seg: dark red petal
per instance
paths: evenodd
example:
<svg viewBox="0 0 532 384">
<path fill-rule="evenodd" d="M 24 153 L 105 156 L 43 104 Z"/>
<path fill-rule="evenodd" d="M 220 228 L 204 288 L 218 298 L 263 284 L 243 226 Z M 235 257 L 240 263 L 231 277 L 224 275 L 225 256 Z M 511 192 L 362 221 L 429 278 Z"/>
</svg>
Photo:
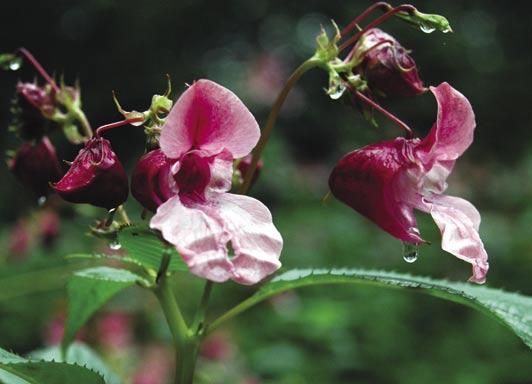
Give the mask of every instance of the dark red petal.
<svg viewBox="0 0 532 384">
<path fill-rule="evenodd" d="M 173 162 L 165 156 L 161 149 L 156 149 L 145 154 L 138 162 L 132 174 L 131 187 L 132 194 L 141 204 L 145 208 L 155 212 L 158 207 L 174 194 L 170 187 L 170 168 Z"/>
<path fill-rule="evenodd" d="M 412 242 L 422 242 L 417 227 L 413 207 L 406 202 L 410 200 L 409 194 L 415 194 L 415 190 L 409 190 L 400 182 L 407 168 L 412 165 L 405 154 L 412 142 L 400 138 L 394 140 L 368 146 L 352 152 L 343 157 L 332 171 L 329 180 L 329 187 L 335 197 L 372 221 L 386 231 L 400 240 Z"/>
<path fill-rule="evenodd" d="M 117 207 L 127 199 L 129 189 L 128 184 L 128 178 L 122 165 L 115 153 L 114 153 L 108 140 L 101 138 L 93 138 L 87 142 L 85 146 L 79 153 L 69 170 L 61 180 L 53 186 L 55 190 L 61 197 L 67 201 L 75 203 L 86 203 L 109 209 Z"/>
</svg>

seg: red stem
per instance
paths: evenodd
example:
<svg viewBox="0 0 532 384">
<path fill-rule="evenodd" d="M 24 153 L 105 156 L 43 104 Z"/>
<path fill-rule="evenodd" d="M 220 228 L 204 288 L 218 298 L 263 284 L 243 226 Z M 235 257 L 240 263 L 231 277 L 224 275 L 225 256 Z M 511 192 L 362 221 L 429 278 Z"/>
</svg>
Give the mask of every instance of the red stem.
<svg viewBox="0 0 532 384">
<path fill-rule="evenodd" d="M 132 123 L 145 121 L 144 120 L 144 118 L 138 117 L 137 118 L 133 118 L 120 121 L 103 125 L 96 129 L 95 137 L 100 138 L 102 134 L 109 130 Z"/>
<path fill-rule="evenodd" d="M 375 44 L 362 53 L 361 56 L 365 56 L 366 55 L 373 50 L 384 44 L 389 44 L 393 45 L 393 41 L 388 39 L 379 42 Z M 355 53 L 355 47 L 353 47 L 353 48 L 349 53 L 344 60 L 344 62 L 349 62 L 352 58 Z"/>
<path fill-rule="evenodd" d="M 59 88 L 53 79 L 42 66 L 32 54 L 25 48 L 22 47 L 17 49 L 16 53 L 20 54 L 32 64 L 37 71 L 46 81 L 52 88 L 55 93 L 59 93 Z"/>
<path fill-rule="evenodd" d="M 340 35 L 343 37 L 353 30 L 362 21 L 370 14 L 377 9 L 381 9 L 387 11 L 393 8 L 389 3 L 383 2 L 377 2 L 369 7 L 352 21 L 352 22 L 341 31 Z"/>
<path fill-rule="evenodd" d="M 412 129 L 397 117 L 366 96 L 362 93 L 351 86 L 348 88 L 361 100 L 384 115 L 386 117 L 401 128 L 407 132 L 407 138 L 412 139 L 414 136 Z"/>
<path fill-rule="evenodd" d="M 402 12 L 413 12 L 416 8 L 411 5 L 401 5 L 388 11 L 370 23 L 360 31 L 353 36 L 345 42 L 340 45 L 339 50 L 340 52 L 354 43 L 368 30 L 375 27 L 388 19 L 397 13 Z"/>
</svg>

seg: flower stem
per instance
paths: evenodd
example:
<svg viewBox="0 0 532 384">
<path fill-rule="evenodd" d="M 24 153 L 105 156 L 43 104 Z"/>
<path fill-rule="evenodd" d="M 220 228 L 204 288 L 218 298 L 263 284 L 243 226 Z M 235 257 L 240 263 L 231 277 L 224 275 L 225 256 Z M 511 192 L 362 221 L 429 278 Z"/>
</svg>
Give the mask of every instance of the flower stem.
<svg viewBox="0 0 532 384">
<path fill-rule="evenodd" d="M 52 88 L 55 93 L 59 93 L 59 88 L 53 79 L 42 66 L 32 54 L 26 48 L 20 47 L 22 48 L 18 48 L 16 52 L 21 55 L 30 62 L 37 71 L 46 81 Z"/>
<path fill-rule="evenodd" d="M 409 13 L 414 11 L 417 9 L 411 5 L 401 5 L 392 9 L 391 9 L 373 21 L 346 41 L 340 45 L 339 50 L 340 52 L 354 43 L 367 31 L 372 28 L 373 28 L 382 23 L 394 15 L 400 12 L 405 12 Z"/>
<path fill-rule="evenodd" d="M 276 121 L 282 106 L 291 90 L 302 75 L 309 70 L 317 66 L 322 62 L 318 58 L 312 57 L 301 64 L 292 74 L 288 79 L 283 88 L 277 97 L 268 116 L 265 126 L 262 130 L 260 139 L 257 145 L 253 151 L 251 163 L 244 177 L 244 180 L 239 190 L 239 194 L 246 194 L 250 187 L 258 162 L 271 134 Z"/>
<path fill-rule="evenodd" d="M 186 368 L 190 365 L 189 361 L 192 357 L 188 355 L 194 350 L 191 347 L 191 335 L 178 305 L 174 294 L 172 288 L 169 283 L 166 273 L 162 273 L 154 292 L 159 301 L 172 335 L 176 357 L 176 384 L 187 384 L 192 383 L 192 377 L 188 382 L 182 379 L 191 375 L 184 373 L 190 369 Z"/>
<path fill-rule="evenodd" d="M 208 304 L 214 283 L 208 279 L 205 284 L 204 289 L 198 309 L 194 320 L 191 329 L 196 335 L 200 336 L 203 334 L 205 318 L 207 312 Z"/>
<path fill-rule="evenodd" d="M 359 23 L 369 16 L 371 13 L 377 9 L 381 9 L 387 11 L 393 8 L 389 3 L 385 2 L 377 2 L 370 6 L 358 16 L 347 26 L 340 33 L 342 37 L 343 37 L 350 32 L 355 28 L 359 28 Z"/>
<path fill-rule="evenodd" d="M 80 124 L 82 130 L 85 137 L 90 138 L 93 136 L 93 132 L 90 124 L 85 114 L 82 109 L 78 108 L 74 108 L 72 113 L 77 120 Z"/>
<path fill-rule="evenodd" d="M 350 90 L 355 94 L 355 96 L 371 107 L 375 109 L 381 113 L 395 124 L 407 132 L 407 138 L 413 138 L 414 136 L 412 129 L 401 120 L 394 115 L 366 96 L 361 92 L 355 89 L 350 86 Z"/>
</svg>

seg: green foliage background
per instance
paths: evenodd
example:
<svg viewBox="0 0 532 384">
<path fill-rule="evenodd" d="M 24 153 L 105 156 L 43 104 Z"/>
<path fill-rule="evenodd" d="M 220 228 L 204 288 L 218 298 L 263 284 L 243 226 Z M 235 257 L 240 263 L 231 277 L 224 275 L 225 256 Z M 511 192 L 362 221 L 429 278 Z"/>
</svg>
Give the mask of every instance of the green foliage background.
<svg viewBox="0 0 532 384">
<path fill-rule="evenodd" d="M 255 85 L 261 58 L 275 58 L 274 74 L 282 78 L 313 52 L 315 34 L 331 18 L 343 26 L 371 3 L 363 1 L 193 1 L 96 1 L 14 2 L 0 4 L 5 21 L 0 24 L 1 52 L 25 45 L 49 69 L 71 81 L 80 78 L 85 109 L 94 126 L 119 119 L 111 99 L 111 90 L 116 90 L 123 107 L 141 110 L 147 106 L 152 94 L 164 91 L 164 74 L 169 73 L 178 92 L 195 79 L 207 77 L 235 90 L 262 123 L 267 115 L 271 80 Z M 532 379 L 531 352 L 502 325 L 468 308 L 426 296 L 372 287 L 334 286 L 302 290 L 251 310 L 227 328 L 238 348 L 237 361 L 267 383 L 513 383 L 529 383 Z M 449 193 L 469 198 L 483 214 L 481 233 L 491 259 L 487 285 L 532 295 L 530 280 L 532 273 L 532 118 L 530 111 L 532 80 L 532 21 L 528 2 L 422 1 L 414 4 L 423 12 L 444 14 L 456 33 L 426 35 L 395 19 L 382 27 L 411 49 L 427 85 L 447 81 L 469 98 L 477 115 L 476 142 L 458 163 L 450 181 Z M 399 134 L 396 129 L 378 116 L 379 129 L 371 128 L 354 109 L 325 97 L 326 76 L 317 70 L 305 76 L 284 110 L 265 155 L 265 168 L 252 194 L 267 203 L 286 242 L 281 261 L 288 267 L 332 267 L 375 268 L 463 281 L 470 275 L 469 266 L 438 249 L 439 233 L 429 217 L 418 215 L 422 233 L 434 245 L 422 248 L 419 260 L 412 265 L 403 262 L 399 243 L 338 202 L 319 204 L 327 189 L 328 172 L 346 151 Z M 94 250 L 103 244 L 84 235 L 87 225 L 103 212 L 87 207 L 63 208 L 61 239 L 52 251 L 35 247 L 25 263 L 9 261 L 8 236 L 16 220 L 36 208 L 36 198 L 26 192 L 2 166 L 0 170 L 0 278 L 50 265 L 61 266 L 64 254 Z M 58 277 L 55 290 L 0 301 L 0 346 L 23 353 L 42 346 L 41 331 L 51 315 L 65 304 L 64 284 Z M 140 342 L 151 338 L 168 339 L 164 323 L 152 298 L 135 291 L 113 300 L 110 306 L 138 314 L 137 333 Z M 385 105 L 411 125 L 420 136 L 428 132 L 435 118 L 436 106 L 431 94 L 415 98 L 383 101 Z M 16 148 L 18 142 L 8 134 L 9 104 L 16 77 L 33 78 L 27 66 L 20 73 L 0 75 L 0 151 Z M 130 170 L 143 151 L 142 130 L 131 127 L 109 133 L 114 147 Z M 250 294 L 252 290 L 229 283 L 215 288 L 212 313 L 219 312 Z M 201 281 L 182 276 L 176 291 L 189 310 L 197 303 Z M 63 158 L 71 160 L 77 153 L 56 135 L 52 138 Z M 136 220 L 140 220 L 138 204 L 131 199 L 127 206 Z M 34 277 L 27 284 L 41 284 Z"/>
</svg>

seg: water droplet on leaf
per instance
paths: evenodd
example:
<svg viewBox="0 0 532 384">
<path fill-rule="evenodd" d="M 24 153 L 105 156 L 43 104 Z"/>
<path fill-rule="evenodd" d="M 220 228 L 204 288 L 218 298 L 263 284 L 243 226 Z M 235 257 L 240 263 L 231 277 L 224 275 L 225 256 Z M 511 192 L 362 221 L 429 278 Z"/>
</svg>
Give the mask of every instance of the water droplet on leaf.
<svg viewBox="0 0 532 384">
<path fill-rule="evenodd" d="M 337 85 L 336 87 L 328 92 L 330 98 L 334 100 L 340 99 L 346 90 L 346 87 L 342 85 Z"/>
<path fill-rule="evenodd" d="M 122 245 L 116 240 L 113 241 L 109 243 L 109 248 L 114 251 L 120 250 L 122 247 Z"/>
<path fill-rule="evenodd" d="M 403 259 L 408 263 L 413 263 L 417 260 L 418 256 L 418 245 L 414 243 L 403 242 Z"/>
</svg>

